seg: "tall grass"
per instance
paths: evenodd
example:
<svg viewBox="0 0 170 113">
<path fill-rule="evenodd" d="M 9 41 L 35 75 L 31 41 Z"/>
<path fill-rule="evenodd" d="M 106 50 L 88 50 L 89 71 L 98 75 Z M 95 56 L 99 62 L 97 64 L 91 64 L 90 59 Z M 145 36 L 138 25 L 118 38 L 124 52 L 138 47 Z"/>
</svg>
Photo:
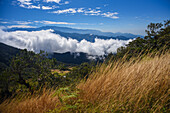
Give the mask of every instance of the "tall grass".
<svg viewBox="0 0 170 113">
<path fill-rule="evenodd" d="M 160 56 L 156 56 L 152 58 L 148 56 L 138 61 L 135 59 L 131 59 L 128 63 L 120 60 L 106 65 L 104 64 L 94 73 L 91 76 L 88 80 L 78 85 L 78 88 L 85 92 L 81 96 L 83 99 L 94 104 L 101 110 L 104 112 L 121 112 L 119 111 L 126 112 L 153 112 L 168 111 L 169 93 L 170 78 L 169 80 L 170 72 L 170 54 Z"/>
<path fill-rule="evenodd" d="M 28 94 L 29 95 L 19 95 L 13 99 L 9 99 L 3 102 L 0 106 L 0 113 L 2 112 L 3 113 L 43 113 L 49 111 L 50 109 L 54 109 L 56 107 L 56 103 L 60 101 L 57 99 L 59 98 L 51 96 L 56 92 L 54 90 L 50 90 L 44 89 L 42 93 L 43 94 L 38 95 L 36 94 L 32 95 L 32 96 Z"/>
<path fill-rule="evenodd" d="M 87 80 L 81 82 L 81 83 L 76 86 L 80 90 L 75 97 L 74 93 L 64 93 L 59 96 L 61 97 L 53 96 L 56 93 L 53 91 L 46 91 L 40 96 L 34 96 L 30 98 L 26 98 L 19 101 L 14 100 L 10 102 L 6 101 L 0 105 L 1 112 L 6 113 L 11 113 L 9 112 L 18 113 L 40 113 L 47 112 L 50 108 L 52 111 L 50 112 L 57 112 L 59 108 L 61 112 L 87 112 L 85 113 L 92 112 L 169 112 L 169 106 L 170 102 L 169 98 L 170 92 L 169 93 L 170 79 L 169 80 L 170 72 L 170 54 L 167 54 L 159 56 L 155 56 L 154 58 L 146 57 L 141 60 L 132 59 L 128 62 L 120 60 L 119 61 L 111 62 L 107 64 L 102 64 L 96 71 L 91 74 Z M 66 101 L 62 100 L 62 96 L 67 97 Z M 64 109 L 68 106 L 69 104 L 69 109 Z"/>
</svg>

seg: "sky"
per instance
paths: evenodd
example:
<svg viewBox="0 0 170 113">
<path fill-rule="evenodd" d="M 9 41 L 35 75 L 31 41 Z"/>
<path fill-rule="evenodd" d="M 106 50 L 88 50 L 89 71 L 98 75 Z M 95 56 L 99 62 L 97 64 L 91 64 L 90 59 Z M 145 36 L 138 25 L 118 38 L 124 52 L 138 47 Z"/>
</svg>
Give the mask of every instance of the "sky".
<svg viewBox="0 0 170 113">
<path fill-rule="evenodd" d="M 116 32 L 131 33 L 141 35 L 145 35 L 145 30 L 148 24 L 152 22 L 162 22 L 166 20 L 170 19 L 170 0 L 0 0 L 0 27 L 4 26 L 10 28 L 15 27 L 30 28 L 44 26 L 65 26 L 74 28 L 87 29 L 93 29 L 100 30 L 106 32 Z"/>
</svg>

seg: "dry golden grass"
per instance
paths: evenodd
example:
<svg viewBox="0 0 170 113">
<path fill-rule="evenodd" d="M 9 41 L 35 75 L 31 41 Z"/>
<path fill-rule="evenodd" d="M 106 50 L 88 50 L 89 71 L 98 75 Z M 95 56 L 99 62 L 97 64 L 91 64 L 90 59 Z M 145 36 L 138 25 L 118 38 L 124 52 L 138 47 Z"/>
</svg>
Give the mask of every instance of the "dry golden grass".
<svg viewBox="0 0 170 113">
<path fill-rule="evenodd" d="M 134 62 L 134 59 L 128 62 L 120 61 L 113 62 L 106 65 L 104 64 L 99 67 L 86 81 L 82 82 L 76 87 L 83 92 L 79 92 L 79 96 L 74 100 L 70 101 L 78 101 L 72 103 L 76 103 L 78 107 L 72 108 L 61 112 L 87 112 L 85 113 L 94 112 L 169 112 L 168 104 L 169 100 L 169 92 L 170 78 L 169 80 L 170 72 L 170 54 L 164 54 L 166 55 L 159 56 L 153 57 L 155 58 L 145 57 L 143 60 Z M 43 95 L 39 96 L 34 96 L 30 98 L 26 98 L 20 101 L 16 101 L 17 99 L 10 102 L 6 101 L 0 105 L 0 112 L 5 113 L 41 113 L 46 112 L 50 109 L 55 109 L 58 102 L 60 104 L 59 109 L 61 109 L 62 105 L 57 97 L 52 97 L 55 91 L 44 91 Z M 79 103 L 78 100 L 82 100 Z"/>
<path fill-rule="evenodd" d="M 85 92 L 80 97 L 87 101 L 97 105 L 102 111 L 107 112 L 114 112 L 118 111 L 131 112 L 161 112 L 159 111 L 163 109 L 166 111 L 167 108 L 163 108 L 168 105 L 169 96 L 169 92 L 170 78 L 169 80 L 170 72 L 170 54 L 165 54 L 167 55 L 163 55 L 160 57 L 156 56 L 156 57 L 152 59 L 148 57 L 146 57 L 141 61 L 137 61 L 133 64 L 133 60 L 124 63 L 120 61 L 115 62 L 108 65 L 103 64 L 96 72 L 94 72 L 88 80 L 78 85 L 78 88 Z"/>
<path fill-rule="evenodd" d="M 45 90 L 44 88 L 43 94 L 38 96 L 37 95 L 35 96 L 36 95 L 29 97 L 31 96 L 25 96 L 24 98 L 20 99 L 17 98 L 12 100 L 13 101 L 9 100 L 8 100 L 4 102 L 0 105 L 0 112 L 5 113 L 42 113 L 46 112 L 51 109 L 54 109 L 56 107 L 56 103 L 60 101 L 57 99 L 59 98 L 51 96 L 55 93 L 55 91 Z"/>
</svg>

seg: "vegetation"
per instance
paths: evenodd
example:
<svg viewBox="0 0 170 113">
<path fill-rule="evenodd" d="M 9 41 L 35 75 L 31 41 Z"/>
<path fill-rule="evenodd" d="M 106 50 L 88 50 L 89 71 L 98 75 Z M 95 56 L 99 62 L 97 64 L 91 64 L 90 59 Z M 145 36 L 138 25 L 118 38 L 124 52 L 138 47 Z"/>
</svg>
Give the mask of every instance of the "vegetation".
<svg viewBox="0 0 170 113">
<path fill-rule="evenodd" d="M 0 74 L 1 81 L 0 86 L 1 97 L 0 112 L 8 113 L 12 112 L 37 113 L 41 113 L 46 112 L 51 113 L 62 112 L 60 113 L 71 112 L 73 113 L 78 112 L 170 112 L 169 107 L 169 90 L 170 60 L 169 46 L 170 48 L 170 21 L 165 21 L 164 24 L 160 23 L 151 23 L 146 31 L 148 35 L 143 38 L 138 38 L 131 42 L 125 47 L 120 47 L 115 55 L 111 54 L 108 57 L 105 62 L 96 66 L 95 63 L 83 63 L 80 65 L 72 67 L 57 63 L 56 59 L 48 59 L 43 51 L 38 54 L 24 50 L 22 52 L 12 59 L 10 66 Z M 61 73 L 59 71 L 69 71 L 68 73 Z M 51 72 L 51 70 L 56 70 L 60 70 L 56 71 Z M 4 97 L 10 97 L 7 99 Z"/>
<path fill-rule="evenodd" d="M 114 56 L 115 59 L 122 58 L 126 53 L 127 60 L 131 58 L 132 57 L 136 57 L 140 55 L 138 54 L 142 55 L 150 53 L 157 53 L 159 51 L 161 54 L 164 50 L 165 51 L 170 49 L 170 20 L 166 20 L 168 21 L 164 21 L 164 24 L 160 23 L 151 23 L 151 24 L 147 26 L 147 31 L 146 29 L 147 36 L 144 37 L 144 39 L 139 37 L 137 38 L 133 41 L 128 44 L 124 47 L 121 47 L 117 49 L 117 54 L 115 55 Z M 112 56 L 111 54 L 110 57 Z"/>
<path fill-rule="evenodd" d="M 135 62 L 134 64 L 133 60 L 124 63 L 121 61 L 114 62 L 109 65 L 104 64 L 85 81 L 80 83 L 75 87 L 78 89 L 67 88 L 69 87 L 56 89 L 56 91 L 52 90 L 46 90 L 38 95 L 34 95 L 23 98 L 19 100 L 20 99 L 5 100 L 0 106 L 1 111 L 6 113 L 11 112 L 19 112 L 21 111 L 26 113 L 37 112 L 49 112 L 53 113 L 58 112 L 74 112 L 72 113 L 79 112 L 168 112 L 169 110 L 168 104 L 169 100 L 169 96 L 168 92 L 169 88 L 169 69 L 170 71 L 169 63 L 170 54 L 166 54 L 161 56 L 157 56 L 153 58 L 147 57 L 141 61 Z"/>
</svg>

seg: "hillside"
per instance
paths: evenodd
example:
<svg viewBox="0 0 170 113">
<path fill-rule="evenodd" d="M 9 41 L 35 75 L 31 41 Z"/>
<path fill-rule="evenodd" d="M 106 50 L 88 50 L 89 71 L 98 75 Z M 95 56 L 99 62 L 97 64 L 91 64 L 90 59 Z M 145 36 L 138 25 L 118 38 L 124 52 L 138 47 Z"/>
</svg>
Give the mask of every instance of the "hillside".
<svg viewBox="0 0 170 113">
<path fill-rule="evenodd" d="M 32 112 L 37 113 L 41 113 L 46 112 L 50 110 L 50 113 L 57 112 L 72 112 L 70 113 L 79 112 L 139 112 L 168 112 L 168 98 L 169 74 L 170 66 L 169 68 L 170 63 L 169 58 L 170 60 L 170 55 L 167 54 L 160 57 L 157 56 L 153 58 L 146 57 L 144 60 L 134 63 L 133 64 L 133 60 L 129 62 L 125 62 L 121 61 L 114 62 L 108 65 L 103 64 L 100 68 L 90 75 L 89 79 L 77 85 L 78 90 L 72 90 L 68 87 L 64 88 L 61 88 L 54 90 L 43 89 L 43 94 L 34 96 L 29 96 L 25 97 L 19 102 L 14 100 L 9 103 L 6 101 L 0 105 L 1 112 L 6 113 L 23 111 L 21 112 L 30 113 Z"/>
<path fill-rule="evenodd" d="M 12 58 L 13 57 L 17 54 L 18 54 L 20 50 L 16 48 L 12 47 L 2 43 L 0 43 L 0 71 L 6 67 L 9 66 L 10 62 L 10 61 Z"/>
</svg>

